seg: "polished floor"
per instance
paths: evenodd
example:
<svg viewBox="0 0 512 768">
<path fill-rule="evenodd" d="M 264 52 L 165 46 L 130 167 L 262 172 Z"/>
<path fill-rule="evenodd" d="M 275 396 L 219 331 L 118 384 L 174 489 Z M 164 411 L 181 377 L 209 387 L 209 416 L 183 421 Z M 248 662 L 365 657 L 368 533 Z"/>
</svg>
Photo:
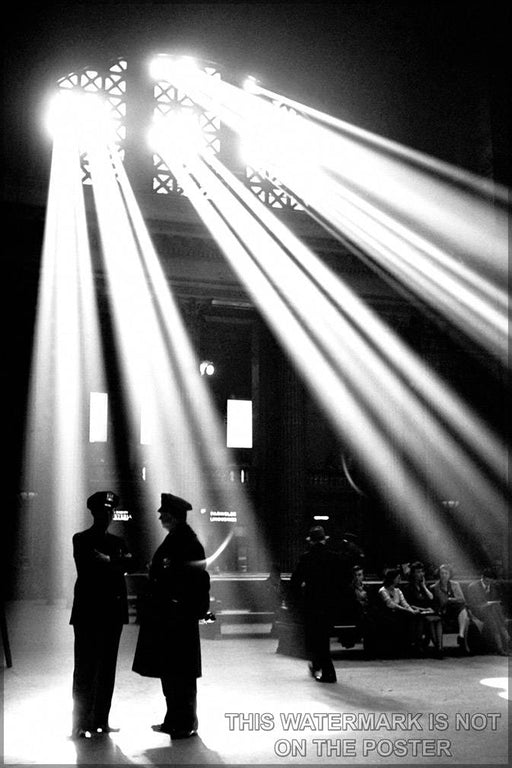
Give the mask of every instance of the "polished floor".
<svg viewBox="0 0 512 768">
<path fill-rule="evenodd" d="M 6 605 L 13 666 L 4 670 L 4 761 L 6 765 L 136 764 L 140 765 L 195 764 L 392 764 L 403 765 L 446 764 L 508 765 L 508 658 L 489 655 L 461 658 L 452 646 L 444 659 L 365 660 L 359 650 L 343 651 L 335 640 L 332 645 L 339 683 L 321 686 L 308 675 L 305 661 L 276 654 L 277 640 L 263 631 L 256 635 L 248 626 L 226 626 L 220 639 L 202 639 L 204 676 L 199 682 L 199 735 L 189 740 L 171 742 L 168 736 L 151 731 L 151 724 L 162 721 L 163 703 L 158 680 L 142 678 L 130 671 L 138 627 L 130 623 L 123 632 L 110 724 L 121 727 L 119 733 L 75 742 L 70 740 L 71 683 L 73 640 L 68 607 L 24 600 Z"/>
</svg>

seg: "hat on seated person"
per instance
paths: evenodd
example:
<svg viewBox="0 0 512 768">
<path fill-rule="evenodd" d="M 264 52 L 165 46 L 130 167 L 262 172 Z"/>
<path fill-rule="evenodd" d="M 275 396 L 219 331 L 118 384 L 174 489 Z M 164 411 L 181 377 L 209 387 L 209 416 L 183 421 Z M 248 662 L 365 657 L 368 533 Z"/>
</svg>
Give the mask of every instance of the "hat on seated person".
<svg viewBox="0 0 512 768">
<path fill-rule="evenodd" d="M 87 508 L 92 511 L 99 508 L 105 507 L 113 509 L 117 507 L 119 503 L 119 497 L 114 493 L 110 491 L 97 491 L 87 499 Z"/>
<path fill-rule="evenodd" d="M 165 512 L 172 515 L 175 518 L 180 521 L 186 521 L 187 511 L 191 510 L 192 506 L 189 502 L 182 498 L 169 493 L 161 493 L 161 506 L 159 511 L 160 513 Z"/>
<path fill-rule="evenodd" d="M 305 540 L 311 543 L 316 543 L 325 541 L 330 537 L 326 536 L 323 526 L 318 525 L 310 528 L 308 537 Z"/>
</svg>

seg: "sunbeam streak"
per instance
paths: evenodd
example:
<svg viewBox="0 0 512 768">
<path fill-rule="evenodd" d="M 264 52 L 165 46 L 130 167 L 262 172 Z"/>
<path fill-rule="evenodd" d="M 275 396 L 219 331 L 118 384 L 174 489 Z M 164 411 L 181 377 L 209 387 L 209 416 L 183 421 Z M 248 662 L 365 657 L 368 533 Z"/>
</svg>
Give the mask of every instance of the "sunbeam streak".
<svg viewBox="0 0 512 768">
<path fill-rule="evenodd" d="M 503 361 L 508 354 L 507 237 L 507 193 L 503 188 L 407 149 L 277 95 L 275 103 L 297 110 L 293 114 L 254 94 L 275 95 L 258 87 L 250 93 L 197 72 L 180 73 L 171 70 L 170 74 L 193 99 L 215 113 L 239 136 L 249 156 L 248 162 L 277 186 L 281 186 L 304 206 L 305 210 L 356 251 L 359 256 L 388 279 L 417 297 Z"/>
<path fill-rule="evenodd" d="M 151 504 L 163 488 L 171 487 L 191 499 L 195 507 L 203 506 L 206 502 L 230 509 L 244 509 L 252 527 L 251 505 L 239 485 L 220 483 L 221 469 L 231 461 L 212 401 L 199 373 L 197 355 L 193 350 L 154 249 L 116 147 L 106 145 L 100 125 L 95 140 L 90 142 L 89 155 L 96 209 L 102 240 L 103 252 L 115 317 L 117 345 L 121 355 L 124 379 L 130 398 L 129 413 L 138 414 L 142 402 L 153 432 L 152 444 L 145 449 L 152 468 L 147 480 L 147 503 Z M 259 538 L 258 530 L 254 529 L 254 542 Z"/>
<path fill-rule="evenodd" d="M 450 536 L 426 500 L 426 490 L 441 497 L 452 494 L 462 497 L 466 508 L 488 508 L 491 524 L 503 524 L 506 511 L 502 495 L 480 469 L 481 461 L 505 484 L 505 453 L 493 436 L 467 410 L 373 317 L 333 275 L 320 269 L 312 254 L 284 227 L 208 152 L 202 160 L 173 134 L 166 143 L 161 139 L 158 149 L 210 229 L 296 363 L 318 395 L 330 417 L 377 478 L 382 490 L 404 511 L 414 509 L 417 531 L 424 536 L 426 510 L 436 533 Z M 404 456 L 401 475 L 393 480 L 392 467 L 380 458 L 393 454 L 392 445 L 402 445 Z M 480 430 L 486 450 L 475 463 L 472 454 L 481 450 L 474 442 L 474 430 Z"/>
<path fill-rule="evenodd" d="M 71 534 L 83 524 L 84 500 L 87 494 L 86 479 L 87 410 L 90 391 L 105 388 L 105 377 L 99 329 L 94 302 L 93 282 L 76 132 L 60 124 L 55 130 L 37 312 L 32 377 L 28 410 L 23 487 L 36 494 L 39 511 L 45 516 L 46 524 L 40 535 L 49 537 L 49 588 L 57 598 L 69 598 L 74 568 L 70 548 Z"/>
</svg>

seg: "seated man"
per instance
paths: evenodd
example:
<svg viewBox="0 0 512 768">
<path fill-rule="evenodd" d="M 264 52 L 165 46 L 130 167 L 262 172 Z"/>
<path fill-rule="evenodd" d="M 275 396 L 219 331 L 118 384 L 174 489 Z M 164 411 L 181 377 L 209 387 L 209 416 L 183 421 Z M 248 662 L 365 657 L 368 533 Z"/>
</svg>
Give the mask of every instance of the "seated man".
<svg viewBox="0 0 512 768">
<path fill-rule="evenodd" d="M 492 569 L 484 568 L 480 579 L 469 584 L 467 591 L 468 602 L 470 609 L 476 618 L 484 622 L 483 633 L 484 637 L 490 646 L 500 655 L 508 655 L 510 650 L 510 640 L 503 611 L 499 587 Z"/>
<path fill-rule="evenodd" d="M 355 624 L 354 643 L 362 640 L 365 652 L 375 656 L 378 653 L 377 630 L 374 605 L 370 598 L 367 587 L 364 583 L 364 571 L 362 565 L 354 565 L 352 571 L 352 578 L 349 588 L 349 603 L 351 607 L 350 614 Z"/>
</svg>

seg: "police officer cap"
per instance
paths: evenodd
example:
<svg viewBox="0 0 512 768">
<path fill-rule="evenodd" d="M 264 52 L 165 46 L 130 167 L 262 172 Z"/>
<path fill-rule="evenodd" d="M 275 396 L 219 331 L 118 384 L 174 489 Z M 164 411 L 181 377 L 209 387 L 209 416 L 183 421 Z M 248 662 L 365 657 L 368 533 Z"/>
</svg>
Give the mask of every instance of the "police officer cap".
<svg viewBox="0 0 512 768">
<path fill-rule="evenodd" d="M 87 500 L 87 507 L 91 510 L 96 509 L 99 507 L 109 507 L 113 509 L 119 505 L 119 497 L 114 493 L 110 491 L 98 491 L 91 495 Z"/>
<path fill-rule="evenodd" d="M 192 509 L 192 505 L 184 499 L 169 493 L 161 493 L 161 511 L 169 513 L 177 517 L 184 518 L 187 511 Z"/>
<path fill-rule="evenodd" d="M 308 538 L 307 536 L 306 541 L 313 543 L 327 540 L 330 537 L 326 536 L 323 526 L 318 525 L 310 528 Z"/>
</svg>

